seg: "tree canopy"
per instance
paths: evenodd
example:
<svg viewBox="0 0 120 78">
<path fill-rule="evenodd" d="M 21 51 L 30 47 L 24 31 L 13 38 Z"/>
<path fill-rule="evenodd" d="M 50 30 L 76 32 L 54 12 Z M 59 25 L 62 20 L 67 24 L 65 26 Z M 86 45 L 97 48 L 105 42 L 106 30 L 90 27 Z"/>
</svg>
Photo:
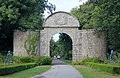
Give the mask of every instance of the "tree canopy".
<svg viewBox="0 0 120 78">
<path fill-rule="evenodd" d="M 97 30 L 97 32 L 102 32 L 100 31 L 104 32 L 102 31 L 106 32 L 107 38 L 108 46 L 110 49 L 119 50 L 120 48 L 120 0 L 87 0 L 89 1 L 84 4 L 79 6 L 81 7 L 72 9 L 71 13 L 77 17 L 82 25 L 83 25 L 83 28 L 93 28 Z"/>
<path fill-rule="evenodd" d="M 88 20 L 91 20 L 92 16 L 92 12 L 93 8 L 94 7 L 92 3 L 91 4 L 85 3 L 87 4 L 82 5 L 81 4 L 79 8 L 74 8 L 71 10 L 71 14 L 74 14 L 72 15 L 77 16 L 75 17 L 79 20 L 80 24 L 81 27 L 86 29 L 87 28 L 93 28 L 93 26 L 92 26 L 90 21 Z"/>
<path fill-rule="evenodd" d="M 31 30 L 38 29 L 42 29 L 43 18 L 43 14 L 46 9 L 48 9 L 51 14 L 54 9 L 55 11 L 55 6 L 48 2 L 48 0 L 0 0 L 0 50 L 11 49 L 12 47 L 13 41 L 12 43 L 13 39 L 13 30 L 18 29 L 18 30 L 22 30 L 33 29 Z"/>
</svg>

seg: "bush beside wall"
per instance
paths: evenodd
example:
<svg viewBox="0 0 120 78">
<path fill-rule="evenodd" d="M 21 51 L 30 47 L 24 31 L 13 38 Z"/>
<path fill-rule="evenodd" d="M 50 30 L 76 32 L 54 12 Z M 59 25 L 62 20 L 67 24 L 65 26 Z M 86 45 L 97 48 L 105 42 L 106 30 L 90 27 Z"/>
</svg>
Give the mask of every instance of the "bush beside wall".
<svg viewBox="0 0 120 78">
<path fill-rule="evenodd" d="M 84 64 L 93 68 L 94 68 L 107 72 L 115 74 L 120 74 L 120 66 L 116 66 L 107 64 L 102 64 L 90 62 L 88 62 L 84 63 Z"/>
<path fill-rule="evenodd" d="M 24 57 L 22 57 L 20 58 L 20 62 L 25 63 L 35 62 L 34 61 L 34 57 L 28 56 Z"/>
<path fill-rule="evenodd" d="M 37 59 L 35 61 L 37 65 L 51 65 L 52 62 L 52 58 L 47 56 L 40 56 L 42 57 L 37 57 Z"/>
</svg>

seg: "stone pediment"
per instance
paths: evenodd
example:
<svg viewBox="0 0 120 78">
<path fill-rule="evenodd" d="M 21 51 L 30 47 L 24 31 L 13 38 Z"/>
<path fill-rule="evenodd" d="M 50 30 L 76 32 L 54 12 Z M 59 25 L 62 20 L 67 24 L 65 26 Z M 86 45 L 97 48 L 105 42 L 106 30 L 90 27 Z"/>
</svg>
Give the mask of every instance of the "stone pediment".
<svg viewBox="0 0 120 78">
<path fill-rule="evenodd" d="M 76 27 L 74 28 L 79 27 L 79 22 L 75 17 L 70 14 L 66 12 L 58 11 L 60 12 L 56 12 L 47 17 L 44 23 L 43 27 L 56 27 L 59 28 L 57 27 L 65 28 L 63 27 L 68 28 L 74 27 L 72 28 Z"/>
</svg>

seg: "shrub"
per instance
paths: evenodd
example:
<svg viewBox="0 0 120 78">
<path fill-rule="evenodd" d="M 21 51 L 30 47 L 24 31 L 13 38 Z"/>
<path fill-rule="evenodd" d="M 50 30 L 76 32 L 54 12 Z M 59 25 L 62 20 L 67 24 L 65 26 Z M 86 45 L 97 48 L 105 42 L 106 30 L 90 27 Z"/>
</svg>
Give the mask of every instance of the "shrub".
<svg viewBox="0 0 120 78">
<path fill-rule="evenodd" d="M 6 50 L 4 51 L 0 51 L 0 55 L 5 56 L 7 55 L 8 51 Z"/>
<path fill-rule="evenodd" d="M 97 58 L 87 58 L 81 61 L 73 62 L 71 63 L 74 65 L 82 65 L 87 62 L 99 63 L 103 63 L 104 62 Z"/>
<path fill-rule="evenodd" d="M 5 61 L 5 56 L 0 56 L 0 63 L 4 63 Z"/>
<path fill-rule="evenodd" d="M 113 73 L 117 74 L 120 74 L 120 66 L 116 66 L 108 64 L 102 64 L 90 62 L 86 62 L 85 64 L 91 67 L 101 70 L 107 72 L 115 74 Z"/>
<path fill-rule="evenodd" d="M 12 59 L 13 62 L 16 63 L 21 63 L 20 58 L 19 56 L 13 56 Z"/>
<path fill-rule="evenodd" d="M 27 56 L 21 57 L 17 56 L 13 56 L 12 59 L 13 63 L 31 63 L 32 62 L 37 64 L 38 65 L 50 65 L 52 61 L 52 58 L 51 58 L 47 56 Z M 0 60 L 1 60 L 1 59 L 0 58 Z"/>
<path fill-rule="evenodd" d="M 43 57 L 41 60 L 41 64 L 44 65 L 50 65 L 52 63 L 52 59 L 49 57 Z"/>
<path fill-rule="evenodd" d="M 23 70 L 34 67 L 37 65 L 34 63 L 28 63 L 26 64 L 19 64 L 10 66 L 0 67 L 0 77 L 1 75 L 5 75 L 9 74 Z"/>
<path fill-rule="evenodd" d="M 83 62 L 89 62 L 100 63 L 104 63 L 104 61 L 103 61 L 98 58 L 87 58 L 82 61 Z"/>
<path fill-rule="evenodd" d="M 39 65 L 50 65 L 52 62 L 52 58 L 51 58 L 47 56 L 39 56 L 41 57 L 37 57 L 36 64 Z"/>
<path fill-rule="evenodd" d="M 24 57 L 20 57 L 20 62 L 25 63 L 35 62 L 34 61 L 34 57 L 26 56 Z"/>
<path fill-rule="evenodd" d="M 72 62 L 73 65 L 83 65 L 83 62 Z"/>
</svg>

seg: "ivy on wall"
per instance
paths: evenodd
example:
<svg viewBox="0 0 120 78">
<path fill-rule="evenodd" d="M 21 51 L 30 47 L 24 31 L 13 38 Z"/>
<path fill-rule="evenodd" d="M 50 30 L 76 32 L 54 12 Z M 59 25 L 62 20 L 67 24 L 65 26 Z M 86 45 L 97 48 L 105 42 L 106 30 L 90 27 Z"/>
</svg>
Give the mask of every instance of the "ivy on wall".
<svg viewBox="0 0 120 78">
<path fill-rule="evenodd" d="M 29 55 L 36 55 L 37 54 L 36 49 L 38 44 L 39 38 L 39 32 L 33 32 L 29 31 L 28 34 L 27 38 L 24 43 L 24 47 L 28 54 Z"/>
</svg>

